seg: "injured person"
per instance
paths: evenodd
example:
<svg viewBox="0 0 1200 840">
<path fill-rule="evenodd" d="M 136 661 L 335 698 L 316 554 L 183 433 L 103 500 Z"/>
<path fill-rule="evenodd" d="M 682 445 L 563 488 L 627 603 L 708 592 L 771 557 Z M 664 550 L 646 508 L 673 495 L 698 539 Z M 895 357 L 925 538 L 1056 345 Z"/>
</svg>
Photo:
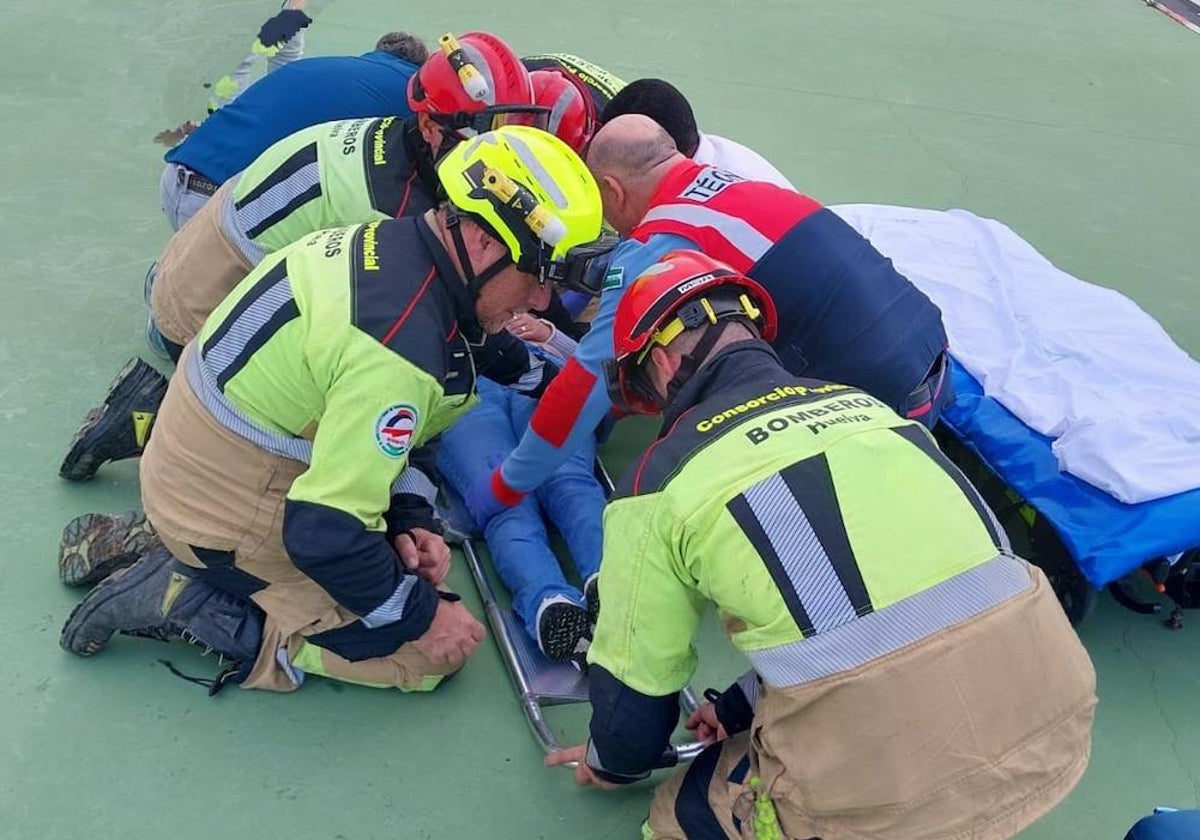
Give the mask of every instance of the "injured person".
<svg viewBox="0 0 1200 840">
<path fill-rule="evenodd" d="M 486 540 L 495 569 L 512 595 L 512 607 L 547 659 L 583 663 L 599 603 L 596 585 L 602 549 L 602 514 L 606 496 L 593 472 L 595 449 L 594 438 L 574 453 L 539 490 L 488 521 L 476 523 Z M 438 470 L 447 484 L 463 496 L 477 479 L 490 473 L 516 445 L 527 427 L 537 402 L 482 378 L 478 384 L 480 406 L 457 421 L 443 436 L 437 455 Z M 543 513 L 564 537 L 584 592 L 568 582 L 550 545 Z"/>
<path fill-rule="evenodd" d="M 602 547 L 602 516 L 607 494 L 595 477 L 595 437 L 591 438 L 535 492 L 490 520 L 477 515 L 478 504 L 470 493 L 515 447 L 528 426 L 537 404 L 536 400 L 481 377 L 478 383 L 479 407 L 456 422 L 441 438 L 437 453 L 437 468 L 445 483 L 462 498 L 488 546 L 495 569 L 510 592 L 513 610 L 544 655 L 552 661 L 569 661 L 583 668 L 599 608 L 597 584 Z M 507 325 L 507 332 L 526 343 L 533 354 L 561 367 L 577 350 L 577 338 L 587 331 L 586 305 L 591 299 L 554 298 L 545 319 L 526 313 L 515 316 Z M 563 536 L 583 589 L 569 583 L 551 547 L 543 513 Z"/>
</svg>

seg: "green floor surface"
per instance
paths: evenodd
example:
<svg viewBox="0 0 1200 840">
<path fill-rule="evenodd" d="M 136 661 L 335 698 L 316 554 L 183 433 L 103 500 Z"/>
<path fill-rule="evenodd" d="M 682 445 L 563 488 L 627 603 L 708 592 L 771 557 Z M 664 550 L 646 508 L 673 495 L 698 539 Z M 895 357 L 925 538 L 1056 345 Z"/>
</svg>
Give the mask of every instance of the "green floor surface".
<svg viewBox="0 0 1200 840">
<path fill-rule="evenodd" d="M 126 357 L 143 350 L 142 273 L 169 233 L 156 203 L 160 151 L 149 141 L 156 131 L 200 114 L 206 95 L 200 84 L 231 70 L 271 7 L 269 2 L 7 0 L 0 10 L 0 482 L 5 542 L 1 553 L 0 838 L 400 838 L 634 838 L 651 793 L 648 784 L 606 794 L 577 790 L 565 772 L 544 770 L 490 642 L 452 685 L 431 697 L 412 697 L 315 681 L 291 697 L 231 690 L 214 700 L 157 664 L 159 656 L 197 673 L 212 667 L 185 647 L 121 638 L 93 662 L 69 657 L 57 648 L 58 629 L 78 595 L 57 584 L 53 561 L 61 524 L 79 512 L 130 508 L 138 499 L 134 464 L 117 465 L 86 486 L 66 485 L 54 476 L 70 431 Z M 1200 39 L 1135 0 L 819 2 L 808 0 L 628 0 L 616 3 L 432 4 L 428 10 L 381 0 L 313 1 L 309 53 L 367 50 L 379 33 L 400 26 L 434 37 L 446 29 L 494 28 L 524 51 L 573 50 L 629 78 L 654 74 L 674 79 L 692 97 L 704 127 L 756 146 L 807 191 L 829 203 L 857 201 L 965 208 L 1005 221 L 1064 269 L 1134 295 L 1193 354 L 1200 353 L 1194 236 L 1200 111 L 1196 108 Z M 1101 700 L 1091 768 L 1071 798 L 1022 837 L 1063 840 L 1115 838 L 1153 805 L 1200 806 L 1200 731 L 1195 721 L 1199 614 L 1178 634 L 1105 601 L 1081 631 L 1099 671 Z M 736 658 L 709 632 L 701 686 L 738 670 Z M 556 711 L 555 724 L 582 733 L 582 709 Z"/>
</svg>

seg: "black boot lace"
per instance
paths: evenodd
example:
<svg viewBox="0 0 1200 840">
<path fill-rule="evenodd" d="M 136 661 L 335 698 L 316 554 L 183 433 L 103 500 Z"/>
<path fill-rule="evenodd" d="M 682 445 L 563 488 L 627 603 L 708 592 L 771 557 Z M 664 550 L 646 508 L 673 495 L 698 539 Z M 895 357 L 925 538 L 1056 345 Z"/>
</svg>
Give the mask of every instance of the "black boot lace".
<svg viewBox="0 0 1200 840">
<path fill-rule="evenodd" d="M 227 684 L 240 682 L 239 676 L 243 670 L 242 663 L 230 663 L 213 678 L 206 678 L 186 674 L 180 670 L 169 661 L 164 659 L 157 660 L 168 669 L 173 675 L 186 681 L 203 687 L 207 689 L 208 696 L 213 697 L 222 690 Z"/>
<path fill-rule="evenodd" d="M 241 682 L 245 675 L 244 662 L 228 662 L 224 656 L 218 653 L 218 667 L 222 669 L 212 678 L 189 675 L 181 671 L 170 660 L 162 659 L 157 660 L 175 676 L 189 682 L 206 688 L 210 697 L 215 695 L 228 684 Z M 173 632 L 164 627 L 142 629 L 123 631 L 125 635 L 154 639 L 167 642 L 179 639 L 189 644 L 203 648 L 201 655 L 206 656 L 215 650 L 187 630 L 180 632 Z"/>
</svg>

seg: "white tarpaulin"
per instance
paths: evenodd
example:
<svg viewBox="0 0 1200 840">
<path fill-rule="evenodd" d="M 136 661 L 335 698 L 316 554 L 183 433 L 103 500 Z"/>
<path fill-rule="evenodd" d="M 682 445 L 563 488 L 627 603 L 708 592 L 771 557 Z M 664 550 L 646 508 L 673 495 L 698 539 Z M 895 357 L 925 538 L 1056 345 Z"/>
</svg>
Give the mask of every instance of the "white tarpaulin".
<svg viewBox="0 0 1200 840">
<path fill-rule="evenodd" d="M 856 228 L 942 309 L 952 355 L 980 382 L 984 390 L 1033 429 L 1052 438 L 1060 468 L 1131 504 L 1200 487 L 1200 365 L 1178 347 L 1153 318 L 1119 292 L 1086 283 L 1058 269 L 1006 226 L 961 210 L 937 211 L 877 205 L 844 205 L 830 208 Z"/>
</svg>

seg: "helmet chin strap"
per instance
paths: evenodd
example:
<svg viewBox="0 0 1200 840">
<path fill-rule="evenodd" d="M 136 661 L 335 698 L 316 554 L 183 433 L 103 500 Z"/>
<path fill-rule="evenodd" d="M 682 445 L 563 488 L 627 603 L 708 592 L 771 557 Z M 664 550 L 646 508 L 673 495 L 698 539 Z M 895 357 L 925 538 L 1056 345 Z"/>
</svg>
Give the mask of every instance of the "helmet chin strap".
<svg viewBox="0 0 1200 840">
<path fill-rule="evenodd" d="M 667 386 L 667 397 L 661 408 L 675 401 L 679 391 L 682 387 L 704 363 L 716 343 L 731 323 L 740 321 L 744 323 L 747 319 L 736 317 L 720 318 L 717 324 L 710 326 L 701 337 L 694 349 L 689 353 L 681 356 L 679 367 Z"/>
<path fill-rule="evenodd" d="M 441 128 L 441 141 L 438 147 L 434 152 L 433 156 L 435 161 L 439 161 L 453 150 L 461 140 L 453 130 L 443 125 L 435 119 L 435 123 Z"/>
<path fill-rule="evenodd" d="M 476 274 L 461 231 L 461 218 L 453 206 L 447 206 L 446 215 L 446 226 L 452 238 L 457 256 L 468 288 L 473 298 L 478 298 L 481 289 L 489 281 L 513 263 L 507 252 L 480 273 Z"/>
</svg>

